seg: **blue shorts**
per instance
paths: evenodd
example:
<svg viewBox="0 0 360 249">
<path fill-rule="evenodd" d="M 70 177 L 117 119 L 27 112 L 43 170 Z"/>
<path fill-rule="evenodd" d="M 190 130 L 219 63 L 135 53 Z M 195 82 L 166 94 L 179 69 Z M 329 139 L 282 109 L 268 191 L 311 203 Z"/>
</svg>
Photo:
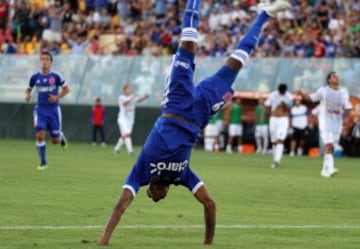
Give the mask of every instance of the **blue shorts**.
<svg viewBox="0 0 360 249">
<path fill-rule="evenodd" d="M 34 128 L 38 131 L 44 130 L 45 131 L 49 131 L 51 137 L 54 138 L 59 138 L 61 130 L 61 111 L 59 106 L 50 109 L 37 106 L 34 111 L 33 114 Z"/>
</svg>

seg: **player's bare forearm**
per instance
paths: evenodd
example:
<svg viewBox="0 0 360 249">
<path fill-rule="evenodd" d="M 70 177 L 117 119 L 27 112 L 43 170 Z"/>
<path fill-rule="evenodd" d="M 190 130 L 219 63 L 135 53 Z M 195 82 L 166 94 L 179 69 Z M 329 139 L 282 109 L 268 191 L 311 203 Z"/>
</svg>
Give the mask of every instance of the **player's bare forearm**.
<svg viewBox="0 0 360 249">
<path fill-rule="evenodd" d="M 114 209 L 112 214 L 107 224 L 104 232 L 101 239 L 96 243 L 99 245 L 108 245 L 109 243 L 110 238 L 113 232 L 120 220 L 122 215 L 131 203 L 133 199 L 133 196 L 129 189 L 124 189 L 117 204 Z"/>
<path fill-rule="evenodd" d="M 61 98 L 67 95 L 70 91 L 69 87 L 67 86 L 66 86 L 62 88 L 62 90 L 59 95 L 59 98 Z"/>
<path fill-rule="evenodd" d="M 198 190 L 194 195 L 197 200 L 203 204 L 204 208 L 205 228 L 205 235 L 204 244 L 208 244 L 206 245 L 212 244 L 215 232 L 216 216 L 216 205 L 208 193 L 205 187 L 206 186 L 201 186 Z"/>
<path fill-rule="evenodd" d="M 31 89 L 27 88 L 25 91 L 25 101 L 28 102 L 30 101 L 31 97 Z"/>
<path fill-rule="evenodd" d="M 60 93 L 56 95 L 50 94 L 49 97 L 49 101 L 50 103 L 54 103 L 59 100 L 63 97 L 67 95 L 70 91 L 70 90 L 67 86 L 65 87 L 64 87 Z"/>
</svg>

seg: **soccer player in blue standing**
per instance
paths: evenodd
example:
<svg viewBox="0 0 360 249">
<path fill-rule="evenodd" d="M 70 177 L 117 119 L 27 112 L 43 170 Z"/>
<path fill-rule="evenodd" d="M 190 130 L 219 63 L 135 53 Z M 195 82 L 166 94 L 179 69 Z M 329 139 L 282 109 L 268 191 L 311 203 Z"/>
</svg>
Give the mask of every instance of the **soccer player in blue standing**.
<svg viewBox="0 0 360 249">
<path fill-rule="evenodd" d="M 274 17 L 278 12 L 291 8 L 289 1 L 283 0 L 277 0 L 273 3 L 262 6 L 255 21 L 247 33 L 241 40 L 236 49 L 230 56 L 223 67 L 212 76 L 202 81 L 196 87 L 193 81 L 193 75 L 195 66 L 194 60 L 198 35 L 197 29 L 199 22 L 200 0 L 188 0 L 184 14 L 182 25 L 181 44 L 173 58 L 161 107 L 161 115 L 155 123 L 133 168 L 127 178 L 123 187 L 122 192 L 103 233 L 97 245 L 107 245 L 114 230 L 123 214 L 133 200 L 141 186 L 148 186 L 147 191 L 148 196 L 155 202 L 165 198 L 171 184 L 185 186 L 191 191 L 196 199 L 204 206 L 205 232 L 204 244 L 212 244 L 215 231 L 216 215 L 216 207 L 203 182 L 189 167 L 190 157 L 193 146 L 198 140 L 201 129 L 205 127 L 211 117 L 220 110 L 227 101 L 231 99 L 233 92 L 231 87 L 239 71 L 247 62 L 252 52 L 255 48 L 262 29 L 269 17 Z"/>
<path fill-rule="evenodd" d="M 34 119 L 34 127 L 36 130 L 36 145 L 40 160 L 40 165 L 36 168 L 39 170 L 43 170 L 47 168 L 46 151 L 46 145 L 45 141 L 46 131 L 48 130 L 50 134 L 52 143 L 56 145 L 60 143 L 63 148 L 67 148 L 67 142 L 61 128 L 61 112 L 59 104 L 60 99 L 69 93 L 69 88 L 62 76 L 58 73 L 52 71 L 51 69 L 53 58 L 49 52 L 43 52 L 40 56 L 40 71 L 31 76 L 28 86 L 25 91 L 25 102 L 30 102 L 32 89 L 35 87 L 38 93 L 38 100 L 33 113 Z M 63 89 L 59 92 L 60 87 Z"/>
</svg>

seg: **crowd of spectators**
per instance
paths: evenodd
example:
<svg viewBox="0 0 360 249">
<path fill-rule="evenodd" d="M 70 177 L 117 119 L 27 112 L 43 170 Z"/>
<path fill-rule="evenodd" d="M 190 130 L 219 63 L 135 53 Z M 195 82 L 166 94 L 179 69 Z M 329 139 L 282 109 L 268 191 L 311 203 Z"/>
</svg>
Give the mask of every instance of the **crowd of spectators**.
<svg viewBox="0 0 360 249">
<path fill-rule="evenodd" d="M 181 16 L 185 1 L 181 0 L 0 0 L 0 47 L 1 53 L 12 54 L 30 54 L 39 53 L 43 48 L 55 54 L 107 54 L 131 56 L 136 55 L 165 55 L 172 54 L 178 45 L 178 38 L 180 34 Z M 346 57 L 360 57 L 360 0 L 292 0 L 293 10 L 280 15 L 265 28 L 263 35 L 259 41 L 259 47 L 254 55 L 260 57 L 308 57 L 323 58 Z M 251 0 L 203 0 L 201 11 L 202 19 L 200 25 L 199 56 L 226 56 L 233 50 L 238 40 L 246 31 L 256 15 L 256 6 L 259 1 Z"/>
</svg>

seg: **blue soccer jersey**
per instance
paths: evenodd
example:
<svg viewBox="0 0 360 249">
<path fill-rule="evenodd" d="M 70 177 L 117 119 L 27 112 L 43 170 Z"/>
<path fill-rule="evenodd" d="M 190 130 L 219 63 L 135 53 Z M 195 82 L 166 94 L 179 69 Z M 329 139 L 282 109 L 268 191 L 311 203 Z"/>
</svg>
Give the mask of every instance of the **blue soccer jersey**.
<svg viewBox="0 0 360 249">
<path fill-rule="evenodd" d="M 51 103 L 48 101 L 49 95 L 55 95 L 59 93 L 59 87 L 63 87 L 67 85 L 64 79 L 61 74 L 53 72 L 51 72 L 45 75 L 39 72 L 32 75 L 29 82 L 29 89 L 33 89 L 35 87 L 38 93 L 38 98 L 37 105 L 44 108 L 50 108 L 58 106 L 58 101 L 54 103 Z"/>
<path fill-rule="evenodd" d="M 61 130 L 61 112 L 58 100 L 54 103 L 49 103 L 49 95 L 57 95 L 59 92 L 59 88 L 67 85 L 65 81 L 61 75 L 55 72 L 51 72 L 45 75 L 38 72 L 31 76 L 28 87 L 30 90 L 36 88 L 38 95 L 37 105 L 36 106 L 33 114 L 34 118 L 34 126 L 36 130 L 49 130 L 51 137 L 59 137 Z"/>
<path fill-rule="evenodd" d="M 197 142 L 201 129 L 206 126 L 211 116 L 218 112 L 226 102 L 232 96 L 233 92 L 231 85 L 216 74 L 203 81 L 196 88 L 193 82 L 193 72 L 195 66 L 193 60 L 186 57 L 178 52 L 173 58 L 169 76 L 162 103 L 161 112 L 174 114 L 189 121 L 185 122 L 176 119 L 164 117 L 159 117 L 156 122 L 141 152 L 137 161 L 125 182 L 124 188 L 130 189 L 135 196 L 140 187 L 148 184 L 152 176 L 159 176 L 161 180 L 169 184 L 182 185 L 186 187 L 194 193 L 204 184 L 199 177 L 191 170 L 189 165 L 191 152 L 195 143 Z"/>
</svg>

